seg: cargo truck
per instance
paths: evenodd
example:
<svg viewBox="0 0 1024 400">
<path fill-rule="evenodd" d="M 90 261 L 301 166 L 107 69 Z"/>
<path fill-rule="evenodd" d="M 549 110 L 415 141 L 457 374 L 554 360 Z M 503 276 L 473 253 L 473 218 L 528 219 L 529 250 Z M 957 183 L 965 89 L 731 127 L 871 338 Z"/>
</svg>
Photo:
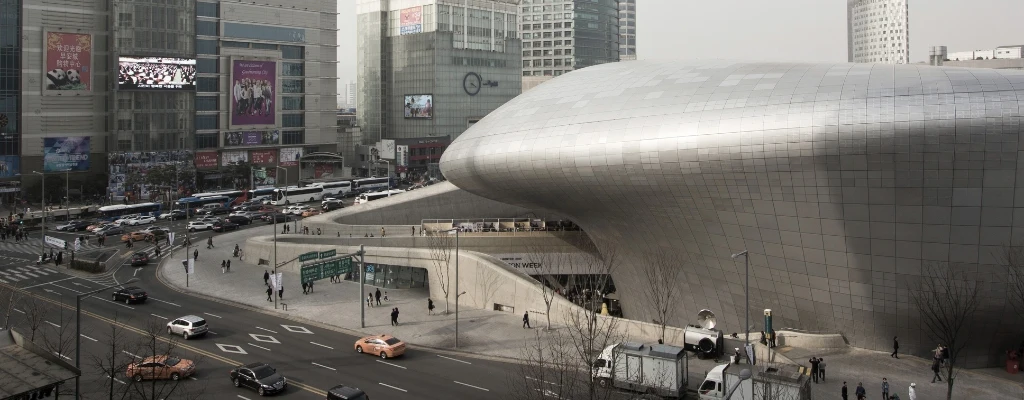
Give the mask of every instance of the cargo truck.
<svg viewBox="0 0 1024 400">
<path fill-rule="evenodd" d="M 638 392 L 649 393 L 668 398 L 680 398 L 685 394 L 687 385 L 687 372 L 688 362 L 685 350 L 681 347 L 659 344 L 644 344 L 629 342 L 611 345 L 603 350 L 593 367 L 592 376 L 603 388 L 613 387 Z"/>
<path fill-rule="evenodd" d="M 773 366 L 762 371 L 758 366 L 752 366 L 744 364 L 723 364 L 715 367 L 709 372 L 698 390 L 699 400 L 811 400 L 810 377 L 803 373 L 801 367 L 793 365 Z"/>
</svg>

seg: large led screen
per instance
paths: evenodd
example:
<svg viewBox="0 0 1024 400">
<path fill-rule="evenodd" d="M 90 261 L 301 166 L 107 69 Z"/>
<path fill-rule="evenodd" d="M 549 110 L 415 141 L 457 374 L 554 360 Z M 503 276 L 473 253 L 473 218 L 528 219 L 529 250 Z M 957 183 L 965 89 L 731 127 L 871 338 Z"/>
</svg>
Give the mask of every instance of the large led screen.
<svg viewBox="0 0 1024 400">
<path fill-rule="evenodd" d="M 89 170 L 90 164 L 90 137 L 84 136 L 82 137 L 47 137 L 43 139 L 43 152 L 44 172 L 85 171 Z"/>
<path fill-rule="evenodd" d="M 404 118 L 427 119 L 432 119 L 432 95 L 426 94 L 428 95 L 405 95 Z"/>
<path fill-rule="evenodd" d="M 195 90 L 196 70 L 196 59 L 188 59 L 152 57 L 119 57 L 118 90 Z"/>
</svg>

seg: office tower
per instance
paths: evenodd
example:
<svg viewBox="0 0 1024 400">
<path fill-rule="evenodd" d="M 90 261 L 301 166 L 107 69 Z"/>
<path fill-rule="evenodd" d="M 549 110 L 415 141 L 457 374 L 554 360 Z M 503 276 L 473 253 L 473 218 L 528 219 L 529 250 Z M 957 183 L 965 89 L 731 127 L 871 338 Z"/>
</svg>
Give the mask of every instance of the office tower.
<svg viewBox="0 0 1024 400">
<path fill-rule="evenodd" d="M 636 0 L 619 0 L 619 51 L 620 61 L 636 60 Z"/>
<path fill-rule="evenodd" d="M 848 62 L 868 63 L 908 64 L 910 50 L 908 0 L 848 0 Z"/>
<path fill-rule="evenodd" d="M 539 84 L 573 70 L 620 60 L 620 9 L 619 0 L 523 0 L 520 4 L 520 21 L 523 44 L 522 55 L 522 69 L 523 91 L 528 90 Z"/>
</svg>

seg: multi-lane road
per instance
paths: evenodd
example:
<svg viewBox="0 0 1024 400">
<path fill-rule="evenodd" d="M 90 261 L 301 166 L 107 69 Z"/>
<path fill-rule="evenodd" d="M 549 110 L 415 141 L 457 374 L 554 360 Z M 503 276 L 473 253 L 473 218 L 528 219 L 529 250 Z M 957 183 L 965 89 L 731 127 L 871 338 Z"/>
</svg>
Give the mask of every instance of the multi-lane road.
<svg viewBox="0 0 1024 400">
<path fill-rule="evenodd" d="M 81 339 L 82 394 L 106 394 L 111 381 L 94 360 L 112 353 L 108 338 L 112 326 L 120 327 L 126 336 L 124 342 L 136 341 L 146 336 L 147 329 L 161 328 L 174 318 L 186 315 L 197 315 L 206 319 L 210 327 L 209 335 L 185 341 L 162 332 L 158 338 L 174 341 L 173 355 L 198 361 L 195 378 L 180 383 L 182 389 L 202 392 L 201 398 L 253 398 L 258 396 L 254 391 L 233 387 L 227 375 L 233 366 L 259 361 L 270 364 L 289 380 L 289 388 L 279 396 L 300 399 L 323 399 L 325 390 L 339 384 L 360 387 L 376 399 L 460 399 L 501 398 L 506 391 L 508 373 L 516 368 L 508 364 L 451 353 L 412 348 L 402 357 L 386 360 L 353 352 L 357 337 L 247 308 L 194 296 L 166 287 L 156 276 L 157 265 L 163 258 L 154 260 L 147 266 L 135 268 L 127 264 L 112 267 L 108 272 L 91 276 L 69 275 L 51 265 L 38 267 L 35 262 L 39 249 L 38 235 L 26 243 L 0 242 L 0 287 L 17 288 L 22 298 L 33 298 L 50 307 L 38 328 L 56 338 L 63 325 L 68 337 L 74 337 L 74 308 L 76 295 L 137 278 L 138 282 L 131 284 L 147 290 L 150 299 L 143 304 L 127 304 L 111 301 L 112 290 L 103 291 L 82 300 Z M 24 331 L 35 313 L 27 309 L 29 302 L 15 300 L 10 325 Z M 131 390 L 132 383 L 122 372 L 113 376 L 116 392 Z M 124 357 L 146 356 L 145 349 L 125 345 L 121 352 Z M 184 222 L 160 222 L 179 235 L 184 235 Z M 202 244 L 213 232 L 192 233 L 193 243 Z M 61 356 L 74 365 L 74 348 L 72 343 Z M 0 310 L 7 310 L 8 296 L 0 299 Z M 54 236 L 73 237 L 59 232 L 47 232 Z M 136 250 L 146 249 L 153 255 L 152 247 L 137 246 Z M 165 259 L 169 253 L 165 248 L 162 254 Z"/>
</svg>

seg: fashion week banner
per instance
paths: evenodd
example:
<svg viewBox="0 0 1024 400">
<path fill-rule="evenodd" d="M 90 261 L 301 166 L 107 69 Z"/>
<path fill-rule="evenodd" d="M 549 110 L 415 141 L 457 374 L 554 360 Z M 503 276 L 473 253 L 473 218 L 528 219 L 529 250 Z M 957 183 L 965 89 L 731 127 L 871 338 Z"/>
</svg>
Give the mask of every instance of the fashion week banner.
<svg viewBox="0 0 1024 400">
<path fill-rule="evenodd" d="M 44 162 L 44 172 L 85 171 L 89 169 L 90 165 L 90 137 L 85 136 L 81 137 L 50 137 L 44 138 L 43 158 Z"/>
<path fill-rule="evenodd" d="M 236 126 L 275 125 L 276 120 L 275 115 L 276 75 L 276 62 L 268 61 L 232 60 L 232 100 L 231 125 Z"/>
</svg>

